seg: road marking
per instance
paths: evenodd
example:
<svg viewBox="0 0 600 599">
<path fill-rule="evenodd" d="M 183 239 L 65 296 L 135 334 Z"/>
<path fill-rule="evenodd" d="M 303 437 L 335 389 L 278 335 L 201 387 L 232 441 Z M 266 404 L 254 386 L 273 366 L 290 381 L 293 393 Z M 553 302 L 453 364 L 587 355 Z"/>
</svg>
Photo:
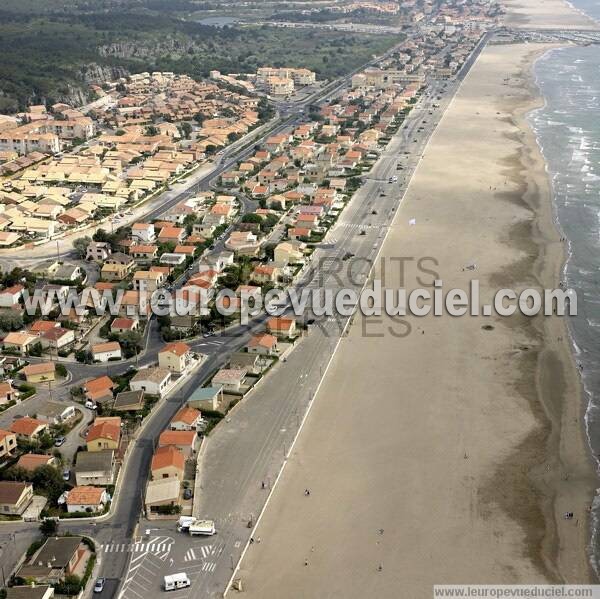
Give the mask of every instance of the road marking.
<svg viewBox="0 0 600 599">
<path fill-rule="evenodd" d="M 214 562 L 205 562 L 202 567 L 202 571 L 207 572 L 213 572 L 216 568 L 216 563 Z"/>
<path fill-rule="evenodd" d="M 200 549 L 200 550 L 202 554 L 202 558 L 205 559 L 210 555 L 211 555 L 211 552 L 212 546 L 202 546 Z"/>
<path fill-rule="evenodd" d="M 184 557 L 184 561 L 186 562 L 195 560 L 196 559 L 196 555 L 192 547 L 186 553 Z"/>
</svg>

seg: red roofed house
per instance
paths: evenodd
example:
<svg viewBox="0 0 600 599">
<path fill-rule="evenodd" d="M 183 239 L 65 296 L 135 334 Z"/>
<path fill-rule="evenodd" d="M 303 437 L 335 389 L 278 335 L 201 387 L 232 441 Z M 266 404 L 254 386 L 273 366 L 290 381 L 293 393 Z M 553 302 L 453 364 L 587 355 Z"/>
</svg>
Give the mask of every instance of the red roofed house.
<svg viewBox="0 0 600 599">
<path fill-rule="evenodd" d="M 199 444 L 199 437 L 195 431 L 172 431 L 168 430 L 161 433 L 158 443 L 159 447 L 173 446 L 179 449 L 187 458 L 191 458 L 197 451 Z"/>
<path fill-rule="evenodd" d="M 293 337 L 296 333 L 296 322 L 294 318 L 274 317 L 267 320 L 267 331 L 279 339 Z"/>
<path fill-rule="evenodd" d="M 248 343 L 247 346 L 248 353 L 251 353 L 265 355 L 273 355 L 277 349 L 277 339 L 274 335 L 266 334 L 257 334 L 252 337 Z"/>
<path fill-rule="evenodd" d="M 87 450 L 91 452 L 96 451 L 100 451 L 108 449 L 118 450 L 120 442 L 121 428 L 121 417 L 98 417 L 90 428 L 86 440 Z"/>
<path fill-rule="evenodd" d="M 114 383 L 111 378 L 106 375 L 87 381 L 83 386 L 86 398 L 94 403 L 112 400 L 113 396 Z"/>
<path fill-rule="evenodd" d="M 182 407 L 173 418 L 170 424 L 170 429 L 180 431 L 198 431 L 198 426 L 202 420 L 201 413 L 199 410 L 188 407 Z"/>
<path fill-rule="evenodd" d="M 17 462 L 16 466 L 24 469 L 29 472 L 33 472 L 37 468 L 41 466 L 48 465 L 54 466 L 58 462 L 52 455 L 28 453 L 21 456 Z"/>
<path fill-rule="evenodd" d="M 182 342 L 173 342 L 168 344 L 158 353 L 158 359 L 159 367 L 164 368 L 172 372 L 180 374 L 185 371 L 190 364 L 192 359 L 190 346 Z"/>
<path fill-rule="evenodd" d="M 27 440 L 36 439 L 48 429 L 48 422 L 26 416 L 16 420 L 10 425 L 10 431 L 16 434 L 18 439 Z"/>
<path fill-rule="evenodd" d="M 185 456 L 177 447 L 170 445 L 157 448 L 152 459 L 151 468 L 151 476 L 153 480 L 168 478 L 176 478 L 183 482 L 185 467 Z"/>
<path fill-rule="evenodd" d="M 161 229 L 157 239 L 162 243 L 171 242 L 178 244 L 184 239 L 185 235 L 185 229 L 176 227 L 166 226 Z"/>
<path fill-rule="evenodd" d="M 252 280 L 256 282 L 262 284 L 267 283 L 271 283 L 276 282 L 279 274 L 279 270 L 277 267 L 269 265 L 259 265 L 254 268 L 251 276 Z"/>
<path fill-rule="evenodd" d="M 124 333 L 131 332 L 138 330 L 139 324 L 139 320 L 125 317 L 118 317 L 113 320 L 110 327 L 112 333 L 120 334 Z"/>
<path fill-rule="evenodd" d="M 66 501 L 68 513 L 81 512 L 99 512 L 103 510 L 108 500 L 108 495 L 106 489 L 100 487 L 88 486 L 76 486 L 68 492 L 68 496 Z"/>
</svg>

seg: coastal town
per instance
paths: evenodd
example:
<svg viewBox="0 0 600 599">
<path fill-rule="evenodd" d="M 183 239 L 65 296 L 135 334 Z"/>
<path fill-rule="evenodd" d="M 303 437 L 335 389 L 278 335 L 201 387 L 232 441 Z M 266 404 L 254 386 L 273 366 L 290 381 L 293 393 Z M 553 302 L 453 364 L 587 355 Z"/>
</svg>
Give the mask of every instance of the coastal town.
<svg viewBox="0 0 600 599">
<path fill-rule="evenodd" d="M 277 316 L 258 310 L 245 319 L 247 304 L 262 305 L 271 292 L 365 284 L 429 142 L 472 67 L 490 43 L 502 48 L 507 35 L 498 3 L 482 2 L 410 2 L 403 20 L 395 2 L 357 2 L 326 9 L 337 15 L 369 14 L 357 27 L 384 28 L 380 20 L 397 16 L 398 43 L 344 77 L 326 79 L 307 67 L 265 64 L 248 73 L 211 69 L 206 77 L 165 70 L 144 71 L 90 83 L 88 104 L 37 104 L 0 117 L 0 511 L 1 588 L 7 599 L 96 596 L 136 599 L 172 589 L 181 597 L 245 590 L 244 554 L 262 542 L 256 527 L 288 460 L 340 342 L 349 340 L 354 319 L 321 319 L 310 308 L 300 317 L 283 304 Z M 362 259 L 359 282 L 345 272 L 328 279 L 328 264 L 350 264 Z M 315 547 L 311 544 L 300 570 L 307 570 Z M 323 8 L 310 8 L 302 18 L 319 16 Z M 410 215 L 409 225 L 417 229 L 422 221 Z M 301 497 L 308 501 L 312 491 L 307 483 Z"/>
</svg>

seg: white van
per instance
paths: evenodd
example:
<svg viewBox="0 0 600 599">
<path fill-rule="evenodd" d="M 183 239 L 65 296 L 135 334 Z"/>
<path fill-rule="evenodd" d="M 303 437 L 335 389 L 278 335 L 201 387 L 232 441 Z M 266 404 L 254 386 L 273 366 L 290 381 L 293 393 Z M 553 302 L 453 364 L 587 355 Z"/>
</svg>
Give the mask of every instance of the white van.
<svg viewBox="0 0 600 599">
<path fill-rule="evenodd" d="M 186 531 L 190 528 L 190 526 L 196 523 L 196 518 L 189 516 L 181 516 L 178 521 L 177 526 L 177 532 Z"/>
<path fill-rule="evenodd" d="M 191 585 L 190 579 L 188 577 L 186 573 L 178 573 L 170 575 L 164 575 L 164 590 L 167 591 L 175 590 L 188 587 Z"/>
<path fill-rule="evenodd" d="M 211 536 L 216 534 L 215 523 L 211 520 L 200 520 L 189 526 L 189 532 L 190 536 Z"/>
</svg>

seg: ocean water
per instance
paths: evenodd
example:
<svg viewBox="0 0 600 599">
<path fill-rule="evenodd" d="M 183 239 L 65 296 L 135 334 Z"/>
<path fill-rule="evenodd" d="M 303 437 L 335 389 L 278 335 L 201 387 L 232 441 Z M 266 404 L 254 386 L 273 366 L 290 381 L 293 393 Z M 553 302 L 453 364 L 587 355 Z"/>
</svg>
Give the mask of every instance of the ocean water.
<svg viewBox="0 0 600 599">
<path fill-rule="evenodd" d="M 534 69 L 536 80 L 546 104 L 528 116 L 535 131 L 551 179 L 557 225 L 567 240 L 568 256 L 562 277 L 567 286 L 576 290 L 578 302 L 578 315 L 568 320 L 576 362 L 579 367 L 585 392 L 585 427 L 592 456 L 600 467 L 600 44 L 552 50 L 537 61 Z M 590 558 L 597 575 L 600 576 L 600 497 L 597 492 L 593 505 L 590 541 Z M 596 19 L 600 19 L 600 4 L 595 0 L 578 0 L 572 4 Z M 581 510 L 583 506 L 574 506 L 573 511 Z"/>
</svg>

